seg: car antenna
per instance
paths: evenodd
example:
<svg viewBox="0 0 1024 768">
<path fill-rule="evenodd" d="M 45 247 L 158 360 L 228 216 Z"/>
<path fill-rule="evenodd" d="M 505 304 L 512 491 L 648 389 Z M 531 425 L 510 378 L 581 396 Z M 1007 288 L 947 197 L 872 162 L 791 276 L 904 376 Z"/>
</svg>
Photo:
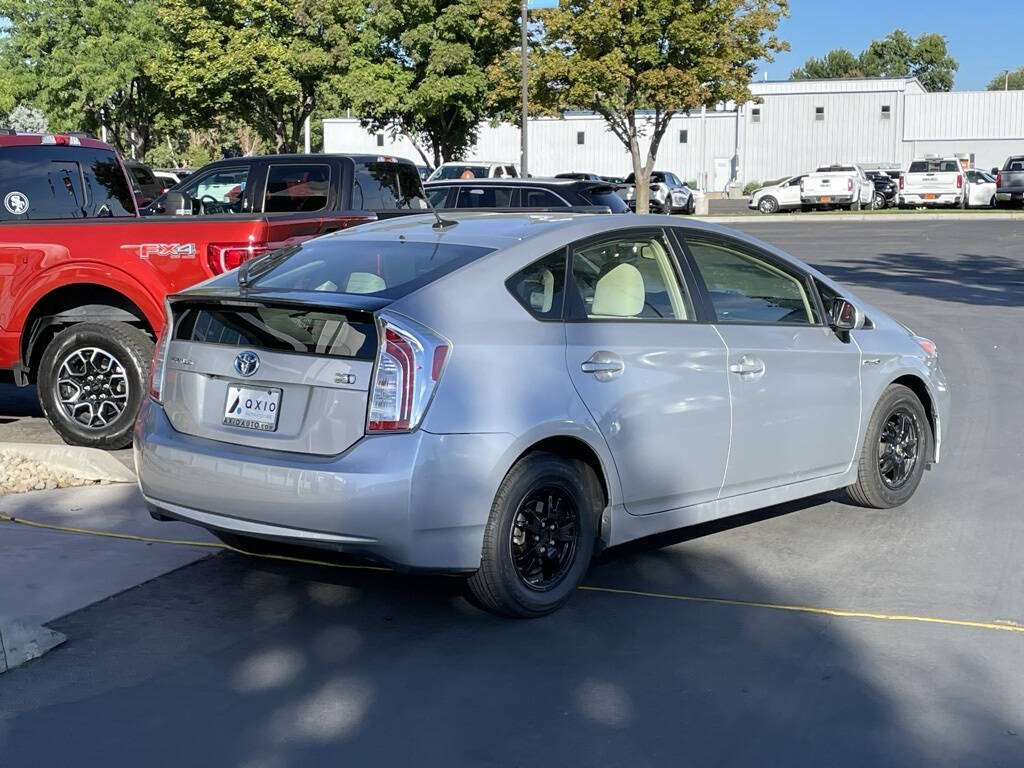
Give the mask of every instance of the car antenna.
<svg viewBox="0 0 1024 768">
<path fill-rule="evenodd" d="M 434 224 L 432 224 L 432 229 L 439 232 L 442 232 L 453 227 L 457 226 L 458 222 L 453 220 L 443 219 L 438 212 L 432 203 L 424 190 L 424 199 L 434 216 L 436 220 Z"/>
</svg>

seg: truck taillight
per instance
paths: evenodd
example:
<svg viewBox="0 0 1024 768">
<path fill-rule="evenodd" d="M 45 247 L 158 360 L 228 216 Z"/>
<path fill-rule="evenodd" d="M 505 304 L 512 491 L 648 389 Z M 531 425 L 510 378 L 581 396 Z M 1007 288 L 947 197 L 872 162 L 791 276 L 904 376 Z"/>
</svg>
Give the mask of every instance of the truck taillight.
<svg viewBox="0 0 1024 768">
<path fill-rule="evenodd" d="M 166 366 L 167 353 L 172 335 L 172 315 L 169 303 L 165 303 L 165 319 L 164 326 L 156 341 L 154 352 L 149 372 L 148 389 L 150 396 L 158 402 L 161 402 Z"/>
<path fill-rule="evenodd" d="M 207 248 L 207 262 L 214 276 L 238 267 L 245 261 L 268 253 L 272 248 L 264 243 L 246 242 L 248 243 L 210 243 Z"/>
<path fill-rule="evenodd" d="M 854 187 L 854 183 L 852 177 L 848 177 L 848 191 L 852 192 Z"/>
<path fill-rule="evenodd" d="M 996 184 L 997 188 L 1002 186 L 1002 179 L 1001 172 L 996 174 Z"/>
<path fill-rule="evenodd" d="M 419 425 L 434 393 L 448 358 L 451 347 L 449 342 L 428 329 L 404 318 L 400 320 L 383 316 L 377 321 L 381 340 L 371 386 L 366 433 L 396 432 L 413 430 Z"/>
<path fill-rule="evenodd" d="M 958 189 L 962 189 L 963 185 L 963 177 L 962 175 L 958 175 L 957 180 L 957 185 Z"/>
<path fill-rule="evenodd" d="M 898 180 L 899 184 L 899 189 L 902 190 L 904 189 L 904 177 L 901 175 Z"/>
</svg>

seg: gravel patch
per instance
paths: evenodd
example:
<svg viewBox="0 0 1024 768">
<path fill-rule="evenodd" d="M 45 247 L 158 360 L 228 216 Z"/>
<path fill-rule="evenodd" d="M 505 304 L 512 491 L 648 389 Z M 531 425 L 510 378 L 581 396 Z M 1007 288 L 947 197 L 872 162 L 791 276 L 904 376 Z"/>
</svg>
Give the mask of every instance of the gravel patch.
<svg viewBox="0 0 1024 768">
<path fill-rule="evenodd" d="M 42 462 L 27 458 L 19 454 L 7 451 L 0 451 L 0 495 L 30 491 L 104 484 L 109 484 L 106 480 L 101 481 L 85 479 L 65 470 L 56 468 Z"/>
</svg>

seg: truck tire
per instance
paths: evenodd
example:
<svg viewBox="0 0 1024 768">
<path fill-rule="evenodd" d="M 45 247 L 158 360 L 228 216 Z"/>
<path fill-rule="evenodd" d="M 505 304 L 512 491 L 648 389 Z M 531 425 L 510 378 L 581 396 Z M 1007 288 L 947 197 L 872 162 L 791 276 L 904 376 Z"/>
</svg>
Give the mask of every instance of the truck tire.
<svg viewBox="0 0 1024 768">
<path fill-rule="evenodd" d="M 146 391 L 148 373 L 154 347 L 153 341 L 146 333 L 128 324 L 117 322 L 84 322 L 73 325 L 58 333 L 46 347 L 40 361 L 37 382 L 40 404 L 49 423 L 67 444 L 113 450 L 131 446 L 133 425 Z"/>
<path fill-rule="evenodd" d="M 857 211 L 857 212 L 861 211 L 862 205 L 859 196 L 855 201 L 850 204 L 849 210 L 852 211 Z"/>
</svg>

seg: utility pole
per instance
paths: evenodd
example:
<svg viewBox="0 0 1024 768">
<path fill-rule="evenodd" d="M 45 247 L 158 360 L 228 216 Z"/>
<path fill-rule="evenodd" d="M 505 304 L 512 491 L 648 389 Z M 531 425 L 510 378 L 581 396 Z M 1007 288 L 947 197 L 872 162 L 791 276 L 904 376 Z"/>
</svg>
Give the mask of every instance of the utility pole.
<svg viewBox="0 0 1024 768">
<path fill-rule="evenodd" d="M 528 0 L 520 0 L 521 24 L 521 152 L 520 174 L 524 177 L 528 176 L 528 64 Z"/>
</svg>

